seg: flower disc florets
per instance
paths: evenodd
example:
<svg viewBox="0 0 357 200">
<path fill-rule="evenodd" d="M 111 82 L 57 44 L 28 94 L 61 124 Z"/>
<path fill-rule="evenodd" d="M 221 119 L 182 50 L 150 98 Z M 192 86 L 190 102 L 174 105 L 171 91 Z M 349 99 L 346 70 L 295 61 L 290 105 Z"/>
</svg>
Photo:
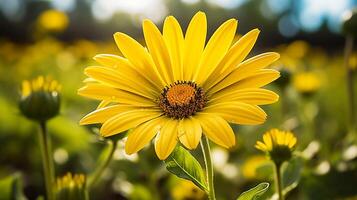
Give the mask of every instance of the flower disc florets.
<svg viewBox="0 0 357 200">
<path fill-rule="evenodd" d="M 198 86 L 192 81 L 177 81 L 164 88 L 159 98 L 159 106 L 167 116 L 175 119 L 179 119 L 186 118 L 193 115 L 196 112 L 204 108 L 206 101 L 205 94 L 202 88 Z"/>
</svg>

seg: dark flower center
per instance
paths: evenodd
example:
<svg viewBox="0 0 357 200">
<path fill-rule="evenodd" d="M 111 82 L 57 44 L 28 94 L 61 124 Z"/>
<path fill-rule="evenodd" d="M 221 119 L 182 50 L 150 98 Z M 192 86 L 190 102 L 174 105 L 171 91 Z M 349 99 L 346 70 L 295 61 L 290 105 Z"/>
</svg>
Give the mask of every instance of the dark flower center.
<svg viewBox="0 0 357 200">
<path fill-rule="evenodd" d="M 162 92 L 159 99 L 159 106 L 163 111 L 165 115 L 171 118 L 178 119 L 182 119 L 191 116 L 196 112 L 204 108 L 206 101 L 205 94 L 202 88 L 198 86 L 194 82 L 190 81 L 177 81 L 165 87 Z"/>
</svg>

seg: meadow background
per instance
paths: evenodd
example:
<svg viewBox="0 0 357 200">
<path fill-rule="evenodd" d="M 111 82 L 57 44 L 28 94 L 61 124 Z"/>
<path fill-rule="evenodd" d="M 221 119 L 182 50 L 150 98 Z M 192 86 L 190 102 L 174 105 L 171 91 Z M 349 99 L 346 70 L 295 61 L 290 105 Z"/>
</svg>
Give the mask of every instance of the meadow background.
<svg viewBox="0 0 357 200">
<path fill-rule="evenodd" d="M 96 107 L 98 102 L 78 96 L 77 91 L 83 84 L 83 68 L 95 64 L 91 57 L 101 53 L 120 54 L 112 36 L 116 31 L 124 32 L 143 42 L 141 20 L 148 17 L 161 27 L 164 17 L 174 15 L 185 29 L 192 16 L 199 10 L 204 11 L 208 18 L 209 36 L 223 22 L 232 17 L 239 20 L 237 38 L 254 28 L 262 30 L 260 36 L 250 56 L 267 51 L 278 51 L 282 58 L 271 66 L 280 70 L 282 77 L 269 86 L 281 96 L 278 103 L 264 107 L 268 114 L 267 123 L 259 126 L 235 126 L 237 147 L 229 152 L 216 146 L 212 149 L 216 173 L 217 199 L 234 199 L 240 193 L 260 182 L 272 180 L 271 164 L 262 153 L 255 149 L 254 145 L 264 132 L 272 128 L 292 130 L 298 138 L 297 153 L 300 157 L 292 161 L 283 183 L 292 188 L 287 199 L 357 199 L 357 145 L 356 134 L 351 127 L 356 121 L 351 122 L 344 58 L 345 35 L 341 31 L 343 12 L 357 5 L 356 0 L 169 0 L 0 0 L 0 180 L 0 199 L 5 199 L 6 182 L 11 176 L 20 177 L 24 195 L 29 199 L 35 199 L 44 193 L 41 158 L 38 146 L 37 125 L 23 117 L 18 109 L 22 79 L 31 79 L 39 75 L 48 75 L 59 81 L 61 88 L 61 114 L 49 122 L 49 131 L 52 137 L 54 158 L 57 176 L 61 176 L 67 172 L 88 173 L 92 171 L 105 152 L 105 141 L 99 137 L 97 126 L 85 127 L 78 124 L 79 119 Z M 152 145 L 137 154 L 129 156 L 124 153 L 123 142 L 119 142 L 118 147 L 114 153 L 114 160 L 104 174 L 96 188 L 91 193 L 91 199 L 151 199 L 155 198 L 168 199 L 206 199 L 193 186 L 169 174 L 162 162 L 155 156 Z M 348 60 L 353 76 L 354 93 L 357 93 L 357 48 Z M 200 152 L 192 152 L 200 157 Z M 267 196 L 272 194 L 272 189 Z"/>
</svg>

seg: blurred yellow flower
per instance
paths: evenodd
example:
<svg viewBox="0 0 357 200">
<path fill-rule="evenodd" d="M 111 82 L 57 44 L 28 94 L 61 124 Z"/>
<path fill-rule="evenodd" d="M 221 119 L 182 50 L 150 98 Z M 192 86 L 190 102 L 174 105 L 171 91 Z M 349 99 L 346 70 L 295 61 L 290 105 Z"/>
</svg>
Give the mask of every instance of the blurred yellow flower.
<svg viewBox="0 0 357 200">
<path fill-rule="evenodd" d="M 180 179 L 175 185 L 172 189 L 171 192 L 172 198 L 175 200 L 202 200 L 206 198 L 205 192 L 203 191 L 195 185 L 190 181 L 182 179 Z"/>
<path fill-rule="evenodd" d="M 244 163 L 242 167 L 242 173 L 245 178 L 249 179 L 253 179 L 258 178 L 258 175 L 256 170 L 260 167 L 266 164 L 268 161 L 264 156 L 260 156 L 260 155 L 258 156 L 252 156 L 247 159 Z"/>
<path fill-rule="evenodd" d="M 85 175 L 81 174 L 76 174 L 72 175 L 71 173 L 68 173 L 62 177 L 58 178 L 57 179 L 55 187 L 55 194 L 56 200 L 65 200 L 63 199 L 70 200 L 83 200 L 88 199 L 88 194 L 86 188 L 86 179 Z"/>
<path fill-rule="evenodd" d="M 260 150 L 266 153 L 270 158 L 272 160 L 276 163 L 282 164 L 281 163 L 290 159 L 292 155 L 292 151 L 293 151 L 297 142 L 297 140 L 293 133 L 292 133 L 288 131 L 281 131 L 277 129 L 272 129 L 264 134 L 263 137 L 263 142 L 259 141 L 258 140 L 255 146 L 255 147 Z"/>
<path fill-rule="evenodd" d="M 31 81 L 26 81 L 28 80 L 23 81 L 22 85 L 21 98 L 19 106 L 22 113 L 27 117 L 35 120 L 44 121 L 49 119 L 57 115 L 59 111 L 60 105 L 60 99 L 59 94 L 60 86 L 57 81 L 53 80 L 49 78 L 45 78 L 42 76 L 40 76 L 35 79 Z"/>
<path fill-rule="evenodd" d="M 298 40 L 299 41 L 295 41 L 288 45 L 285 51 L 285 53 L 289 55 L 289 56 L 294 58 L 297 59 L 304 57 L 308 51 L 310 47 L 308 43 L 304 41 Z"/>
<path fill-rule="evenodd" d="M 198 12 L 192 19 L 184 36 L 178 21 L 172 16 L 167 17 L 164 22 L 163 33 L 149 20 L 143 20 L 143 30 L 147 48 L 141 45 L 131 37 L 123 33 L 114 34 L 115 41 L 125 57 L 103 54 L 95 56 L 95 60 L 103 66 L 90 66 L 85 69 L 85 74 L 92 79 L 84 87 L 79 90 L 79 94 L 91 98 L 101 100 L 105 105 L 84 117 L 81 121 L 81 125 L 99 123 L 103 124 L 100 130 L 101 135 L 105 137 L 117 134 L 133 128 L 129 134 L 124 148 L 129 155 L 141 150 L 155 136 L 155 150 L 158 157 L 163 160 L 169 156 L 179 140 L 187 149 L 195 149 L 199 143 L 202 133 L 215 143 L 229 149 L 235 145 L 235 136 L 229 123 L 252 125 L 264 123 L 267 114 L 258 106 L 273 103 L 278 100 L 278 95 L 271 91 L 260 88 L 279 78 L 279 71 L 265 68 L 278 59 L 280 54 L 272 52 L 260 54 L 243 62 L 255 43 L 260 31 L 255 29 L 246 34 L 231 46 L 237 28 L 237 20 L 231 18 L 221 25 L 206 44 L 207 21 L 204 12 Z"/>
<path fill-rule="evenodd" d="M 54 32 L 60 32 L 64 30 L 68 27 L 69 21 L 68 17 L 66 14 L 66 13 L 56 10 L 52 9 L 44 11 L 40 14 L 37 20 L 39 26 L 43 29 L 47 31 Z"/>
<path fill-rule="evenodd" d="M 308 94 L 312 93 L 316 91 L 320 88 L 321 84 L 321 82 L 319 78 L 315 73 L 309 72 L 302 72 L 304 73 L 299 73 L 294 75 L 293 78 L 293 85 L 297 91 L 298 91 L 304 94 Z"/>
<path fill-rule="evenodd" d="M 82 39 L 77 41 L 76 41 L 72 47 L 71 51 L 72 50 L 79 58 L 90 58 L 94 56 L 92 55 L 98 52 L 98 50 L 97 45 L 89 40 Z"/>
</svg>

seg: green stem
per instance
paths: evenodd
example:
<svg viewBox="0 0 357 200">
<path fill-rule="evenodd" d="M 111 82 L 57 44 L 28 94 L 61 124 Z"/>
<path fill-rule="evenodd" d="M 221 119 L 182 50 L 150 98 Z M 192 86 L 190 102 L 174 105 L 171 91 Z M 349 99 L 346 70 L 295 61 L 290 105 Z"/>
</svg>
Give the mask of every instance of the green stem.
<svg viewBox="0 0 357 200">
<path fill-rule="evenodd" d="M 213 166 L 210 153 L 210 147 L 208 138 L 202 135 L 201 144 L 202 151 L 204 158 L 206 170 L 206 176 L 208 184 L 208 195 L 210 200 L 216 200 L 214 186 L 214 175 Z"/>
<path fill-rule="evenodd" d="M 110 140 L 107 141 L 109 152 L 104 161 L 99 164 L 97 169 L 96 169 L 91 177 L 88 181 L 88 188 L 90 188 L 94 187 L 97 182 L 106 168 L 107 168 L 110 163 L 112 159 L 117 146 L 117 142 L 114 142 Z"/>
<path fill-rule="evenodd" d="M 355 131 L 355 122 L 357 117 L 356 116 L 355 105 L 354 94 L 353 75 L 352 69 L 350 68 L 349 63 L 350 56 L 352 52 L 353 48 L 353 40 L 354 40 L 353 36 L 349 35 L 346 38 L 346 40 L 344 52 L 344 63 L 346 70 L 347 80 L 346 78 L 347 83 L 347 87 L 349 102 L 350 112 L 349 127 L 352 132 Z"/>
<path fill-rule="evenodd" d="M 54 198 L 53 187 L 55 182 L 54 179 L 55 175 L 53 161 L 52 157 L 51 144 L 45 121 L 41 121 L 40 124 L 41 131 L 39 135 L 40 146 L 42 157 L 43 168 L 44 172 L 45 182 L 47 197 L 48 200 L 53 200 Z"/>
<path fill-rule="evenodd" d="M 274 163 L 275 169 L 275 179 L 276 191 L 278 194 L 279 200 L 284 200 L 284 197 L 282 191 L 281 173 L 281 164 Z"/>
</svg>

